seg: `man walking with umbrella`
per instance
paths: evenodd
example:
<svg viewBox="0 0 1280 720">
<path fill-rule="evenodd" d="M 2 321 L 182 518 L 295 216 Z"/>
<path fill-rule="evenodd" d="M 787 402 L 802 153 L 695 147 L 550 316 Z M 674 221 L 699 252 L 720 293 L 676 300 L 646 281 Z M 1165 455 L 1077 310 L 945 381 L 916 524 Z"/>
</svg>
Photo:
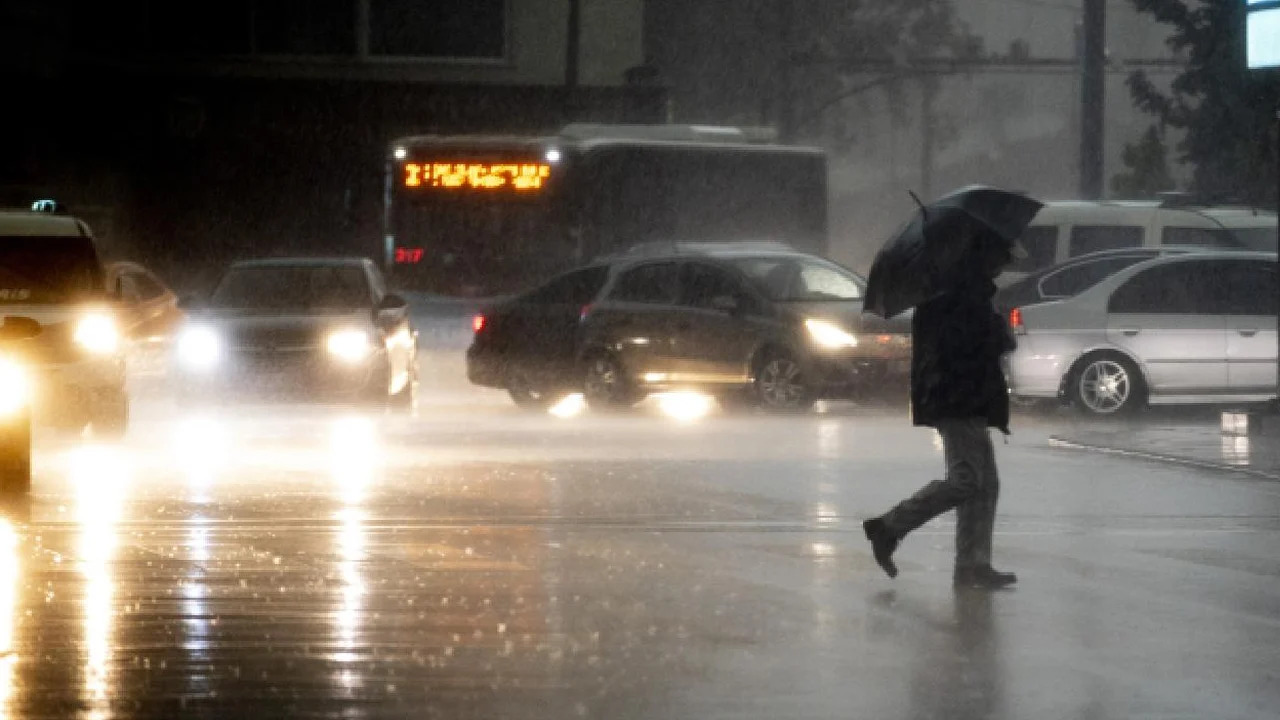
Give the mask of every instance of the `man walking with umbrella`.
<svg viewBox="0 0 1280 720">
<path fill-rule="evenodd" d="M 991 299 L 996 289 L 993 280 L 1014 257 L 1016 240 L 1041 204 L 1024 196 L 988 188 L 968 188 L 921 209 L 921 216 L 881 251 L 872 267 L 867 308 L 887 317 L 913 305 L 912 418 L 915 425 L 934 427 L 942 438 L 946 467 L 945 478 L 928 484 L 883 515 L 866 521 L 863 526 L 877 562 L 891 578 L 898 573 L 892 556 L 902 538 L 931 519 L 954 508 L 957 512 L 955 587 L 995 589 L 1014 584 L 1016 575 L 992 568 L 992 538 L 999 483 L 989 427 L 1008 434 L 1009 402 L 1000 357 L 1013 349 L 1013 339 L 1003 318 L 995 312 Z"/>
</svg>

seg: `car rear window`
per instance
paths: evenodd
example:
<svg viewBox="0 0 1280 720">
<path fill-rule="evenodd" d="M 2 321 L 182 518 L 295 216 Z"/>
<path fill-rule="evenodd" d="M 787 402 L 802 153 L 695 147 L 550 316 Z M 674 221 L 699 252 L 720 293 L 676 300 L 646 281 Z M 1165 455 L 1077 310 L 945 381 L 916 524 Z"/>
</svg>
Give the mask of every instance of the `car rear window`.
<svg viewBox="0 0 1280 720">
<path fill-rule="evenodd" d="M 67 236 L 8 236 L 0 238 L 0 304 L 45 303 L 60 303 L 101 298 L 105 290 L 104 274 L 92 241 L 89 237 Z"/>
<path fill-rule="evenodd" d="M 1143 243 L 1144 230 L 1141 226 L 1120 225 L 1077 225 L 1072 228 L 1070 240 L 1070 257 L 1101 251 L 1140 247 Z"/>
<path fill-rule="evenodd" d="M 597 266 L 574 271 L 556 278 L 524 295 L 522 301 L 529 304 L 548 305 L 562 304 L 579 306 L 587 304 L 594 300 L 608 279 L 608 268 L 604 266 Z"/>
<path fill-rule="evenodd" d="M 1241 246 L 1252 250 L 1273 252 L 1277 250 L 1279 238 L 1275 227 L 1245 227 L 1240 228 L 1233 228 L 1229 231 L 1239 242 Z"/>
<path fill-rule="evenodd" d="M 1009 269 L 1016 272 L 1029 272 L 1053 265 L 1056 259 L 1058 232 L 1057 226 L 1032 226 L 1027 228 L 1016 242 L 1026 252 L 1026 257 L 1016 259 Z"/>
<path fill-rule="evenodd" d="M 611 299 L 618 301 L 651 304 L 675 304 L 679 288 L 679 282 L 677 266 L 673 261 L 643 265 L 626 271 L 619 279 L 611 294 Z"/>
<path fill-rule="evenodd" d="M 1238 249 L 1242 247 L 1240 240 L 1223 228 L 1177 227 L 1164 227 L 1161 233 L 1161 244 L 1171 246 L 1188 246 L 1212 248 Z"/>
</svg>

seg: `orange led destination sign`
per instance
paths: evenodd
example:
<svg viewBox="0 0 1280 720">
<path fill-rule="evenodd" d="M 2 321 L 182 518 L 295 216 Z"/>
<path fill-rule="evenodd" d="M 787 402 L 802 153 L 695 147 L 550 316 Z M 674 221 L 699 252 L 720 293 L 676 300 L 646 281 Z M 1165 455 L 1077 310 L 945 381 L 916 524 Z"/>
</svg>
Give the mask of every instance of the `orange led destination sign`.
<svg viewBox="0 0 1280 720">
<path fill-rule="evenodd" d="M 550 176 L 551 166 L 545 163 L 483 162 L 408 162 L 403 165 L 403 185 L 408 188 L 466 189 L 488 191 L 511 191 L 524 192 L 542 190 Z"/>
</svg>

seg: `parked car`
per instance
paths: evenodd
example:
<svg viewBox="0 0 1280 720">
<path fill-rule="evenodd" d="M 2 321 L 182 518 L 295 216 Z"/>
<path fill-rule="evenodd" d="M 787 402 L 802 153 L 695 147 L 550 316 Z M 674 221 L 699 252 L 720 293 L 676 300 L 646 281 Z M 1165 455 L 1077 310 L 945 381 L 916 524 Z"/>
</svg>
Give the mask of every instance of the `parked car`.
<svg viewBox="0 0 1280 720">
<path fill-rule="evenodd" d="M 1089 414 L 1110 415 L 1126 412 L 1144 404 L 1265 402 L 1277 397 L 1276 254 L 1268 253 L 1209 252 L 1166 256 L 1131 265 L 1071 298 L 1012 309 L 1009 318 L 1019 346 L 1006 360 L 1011 394 L 1023 398 L 1065 398 Z"/>
<path fill-rule="evenodd" d="M 1035 271 L 1087 254 L 1105 250 L 1191 246 L 1229 250 L 1274 252 L 1277 248 L 1277 214 L 1250 207 L 1203 204 L 1180 194 L 1172 194 L 1159 201 L 1048 202 L 1037 214 L 1018 241 L 1025 253 L 997 282 L 1004 286 Z"/>
<path fill-rule="evenodd" d="M 175 346 L 175 371 L 181 396 L 192 398 L 223 397 L 231 393 L 257 398 L 282 397 L 411 405 L 416 381 L 416 334 L 411 325 L 406 300 L 388 291 L 379 271 L 371 261 L 361 258 L 281 258 L 238 262 L 228 268 L 207 300 L 190 299 L 184 302 L 189 315 Z"/>
<path fill-rule="evenodd" d="M 910 318 L 881 319 L 862 315 L 863 278 L 833 262 L 774 244 L 690 244 L 605 260 L 566 274 L 532 291 L 492 307 L 476 319 L 474 341 L 468 352 L 468 375 L 474 384 L 506 389 L 519 405 L 538 407 L 563 393 L 580 389 L 591 407 L 626 407 L 653 391 L 700 388 L 727 403 L 753 405 L 772 411 L 802 410 L 822 397 L 845 397 L 910 373 Z"/>
<path fill-rule="evenodd" d="M 32 410 L 38 422 L 71 430 L 91 429 L 97 436 L 121 436 L 127 429 L 130 403 L 125 380 L 125 356 L 119 328 L 117 299 L 109 292 L 93 234 L 85 222 L 63 212 L 54 201 L 40 201 L 30 210 L 0 211 L 0 313 L 29 318 L 41 324 L 39 337 L 14 348 L 12 355 L 33 381 Z"/>
<path fill-rule="evenodd" d="M 1013 308 L 1046 301 L 1062 299 L 1074 296 L 1105 278 L 1131 265 L 1161 256 L 1205 251 L 1207 248 L 1171 247 L 1139 248 L 1100 251 L 1080 256 L 1036 271 L 1013 283 L 999 289 L 993 300 L 996 310 L 1006 315 Z"/>
</svg>

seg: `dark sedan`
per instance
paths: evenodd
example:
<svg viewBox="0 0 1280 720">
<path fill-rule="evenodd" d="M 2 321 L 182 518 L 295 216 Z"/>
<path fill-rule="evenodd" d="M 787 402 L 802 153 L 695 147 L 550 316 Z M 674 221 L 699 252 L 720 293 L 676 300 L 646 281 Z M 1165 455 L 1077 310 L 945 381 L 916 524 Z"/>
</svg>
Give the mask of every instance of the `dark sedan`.
<svg viewBox="0 0 1280 720">
<path fill-rule="evenodd" d="M 559 394 L 580 390 L 592 407 L 625 407 L 658 390 L 695 389 L 711 393 L 727 403 L 754 405 L 770 411 L 802 410 L 823 397 L 848 397 L 908 374 L 910 353 L 909 320 L 885 321 L 862 314 L 863 279 L 833 262 L 778 246 L 699 245 L 674 247 L 668 252 L 612 259 L 570 272 L 533 291 L 494 306 L 476 319 L 476 334 L 468 355 L 468 374 L 473 383 L 507 390 L 519 405 L 541 406 Z"/>
<path fill-rule="evenodd" d="M 175 363 L 179 387 L 184 395 L 210 396 L 237 393 L 253 397 L 285 396 L 344 401 L 351 400 L 411 404 L 416 378 L 416 334 L 409 322 L 407 302 L 387 289 L 374 263 L 363 258 L 281 259 L 237 262 L 226 271 L 207 301 L 187 301 L 189 318 L 177 337 Z"/>
</svg>

